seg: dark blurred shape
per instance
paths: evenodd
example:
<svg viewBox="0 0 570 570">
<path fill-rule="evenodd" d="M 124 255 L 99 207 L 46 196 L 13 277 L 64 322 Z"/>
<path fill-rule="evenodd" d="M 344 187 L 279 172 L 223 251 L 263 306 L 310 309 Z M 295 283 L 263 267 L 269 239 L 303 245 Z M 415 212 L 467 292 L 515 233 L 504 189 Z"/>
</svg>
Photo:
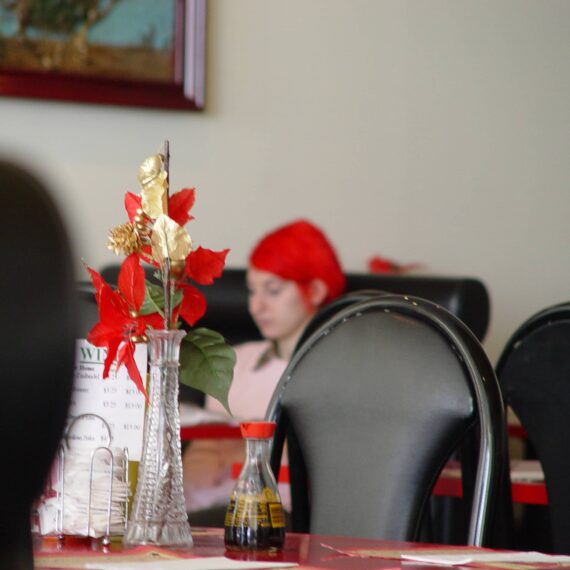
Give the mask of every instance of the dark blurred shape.
<svg viewBox="0 0 570 570">
<path fill-rule="evenodd" d="M 60 441 L 67 415 L 72 387 L 75 344 L 75 288 L 70 249 L 61 219 L 43 184 L 20 167 L 0 161 L 0 197 L 3 216 L 0 226 L 4 272 L 0 284 L 0 310 L 3 326 L 1 335 L 2 357 L 0 364 L 1 393 L 0 402 L 0 432 L 2 440 L 2 465 L 0 469 L 0 487 L 4 496 L 0 509 L 0 568 L 8 570 L 31 570 L 33 566 L 30 513 L 33 502 L 40 494 Z"/>
<path fill-rule="evenodd" d="M 527 458 L 539 458 L 543 468 L 548 497 L 548 507 L 525 506 L 515 547 L 570 554 L 570 457 L 567 446 L 570 434 L 570 303 L 563 303 L 542 310 L 523 323 L 510 338 L 497 364 L 497 373 L 506 403 L 512 408 L 528 435 Z"/>
</svg>

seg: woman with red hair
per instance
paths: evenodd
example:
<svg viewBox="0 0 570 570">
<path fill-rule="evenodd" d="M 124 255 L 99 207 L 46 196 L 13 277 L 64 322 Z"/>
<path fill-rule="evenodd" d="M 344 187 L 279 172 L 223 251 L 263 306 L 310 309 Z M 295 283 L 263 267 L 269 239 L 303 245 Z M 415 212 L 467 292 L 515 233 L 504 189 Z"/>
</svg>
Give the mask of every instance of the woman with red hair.
<svg viewBox="0 0 570 570">
<path fill-rule="evenodd" d="M 229 404 L 235 418 L 242 420 L 262 419 L 274 390 L 306 325 L 321 306 L 341 295 L 345 287 L 345 278 L 333 247 L 323 232 L 308 220 L 297 220 L 281 227 L 264 236 L 254 248 L 250 256 L 247 280 L 249 295 L 249 311 L 265 340 L 245 343 L 236 347 L 237 360 L 229 396 Z M 188 510 L 192 512 L 217 505 L 225 506 L 233 486 L 230 473 L 232 463 L 243 461 L 243 445 L 241 441 L 202 441 L 194 441 L 184 455 L 185 490 Z M 206 398 L 206 409 L 224 413 L 223 407 L 214 398 Z M 192 524 L 204 524 L 204 519 L 191 515 Z M 283 497 L 285 505 L 289 502 Z"/>
</svg>

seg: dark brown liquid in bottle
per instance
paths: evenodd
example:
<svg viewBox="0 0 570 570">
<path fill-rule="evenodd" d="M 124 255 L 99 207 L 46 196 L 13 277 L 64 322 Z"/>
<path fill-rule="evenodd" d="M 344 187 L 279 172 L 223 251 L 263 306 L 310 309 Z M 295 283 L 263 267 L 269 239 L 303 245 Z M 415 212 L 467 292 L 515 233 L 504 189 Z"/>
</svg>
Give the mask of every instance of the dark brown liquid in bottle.
<svg viewBox="0 0 570 570">
<path fill-rule="evenodd" d="M 285 536 L 285 530 L 281 504 L 275 504 L 270 506 L 266 503 L 258 504 L 257 509 L 251 509 L 246 516 L 239 516 L 239 507 L 236 507 L 235 501 L 231 500 L 226 517 L 224 536 L 224 542 L 227 549 L 234 550 L 275 551 L 283 547 Z M 276 513 L 276 520 L 271 516 L 270 512 Z M 254 516 L 257 510 L 260 516 Z"/>
<path fill-rule="evenodd" d="M 225 545 L 228 549 L 268 551 L 281 549 L 284 543 L 285 533 L 285 528 L 262 527 L 238 526 L 226 526 L 224 536 Z"/>
</svg>

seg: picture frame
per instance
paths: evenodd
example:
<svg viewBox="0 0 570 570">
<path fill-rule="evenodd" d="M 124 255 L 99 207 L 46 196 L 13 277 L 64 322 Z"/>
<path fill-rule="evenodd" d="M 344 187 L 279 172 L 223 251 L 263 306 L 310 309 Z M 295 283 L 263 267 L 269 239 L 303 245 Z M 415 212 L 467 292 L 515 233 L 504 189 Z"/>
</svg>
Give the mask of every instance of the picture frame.
<svg viewBox="0 0 570 570">
<path fill-rule="evenodd" d="M 174 27 L 168 53 L 161 52 L 161 61 L 167 61 L 169 78 L 160 80 L 132 77 L 105 77 L 100 74 L 92 75 L 88 72 L 72 73 L 62 71 L 19 69 L 13 66 L 3 66 L 0 56 L 0 96 L 36 98 L 77 102 L 171 109 L 201 110 L 204 106 L 205 79 L 206 0 L 161 0 L 153 5 L 159 9 L 164 6 L 173 11 Z M 120 51 L 120 47 L 114 47 L 115 52 Z M 107 56 L 108 61 L 114 59 Z"/>
</svg>

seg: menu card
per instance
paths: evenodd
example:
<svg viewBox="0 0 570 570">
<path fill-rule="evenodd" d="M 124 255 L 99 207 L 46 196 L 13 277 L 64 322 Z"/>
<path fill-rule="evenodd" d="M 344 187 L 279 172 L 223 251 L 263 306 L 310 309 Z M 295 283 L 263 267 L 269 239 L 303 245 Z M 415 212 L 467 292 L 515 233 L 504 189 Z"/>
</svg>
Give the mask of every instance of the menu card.
<svg viewBox="0 0 570 570">
<path fill-rule="evenodd" d="M 108 379 L 103 379 L 103 371 L 106 349 L 94 346 L 84 339 L 78 339 L 76 345 L 74 384 L 69 412 L 68 433 L 68 442 L 71 446 L 92 445 L 108 445 L 109 447 L 128 448 L 129 461 L 140 461 L 142 453 L 142 446 L 145 406 L 145 399 L 128 375 L 126 369 L 122 366 L 117 372 L 116 363 L 112 365 Z M 142 377 L 146 378 L 147 362 L 147 344 L 136 344 L 135 360 Z M 74 418 L 87 414 L 101 417 L 109 427 L 112 441 L 108 442 L 106 426 L 103 430 L 101 421 L 84 421 L 80 426 L 73 422 Z"/>
</svg>

